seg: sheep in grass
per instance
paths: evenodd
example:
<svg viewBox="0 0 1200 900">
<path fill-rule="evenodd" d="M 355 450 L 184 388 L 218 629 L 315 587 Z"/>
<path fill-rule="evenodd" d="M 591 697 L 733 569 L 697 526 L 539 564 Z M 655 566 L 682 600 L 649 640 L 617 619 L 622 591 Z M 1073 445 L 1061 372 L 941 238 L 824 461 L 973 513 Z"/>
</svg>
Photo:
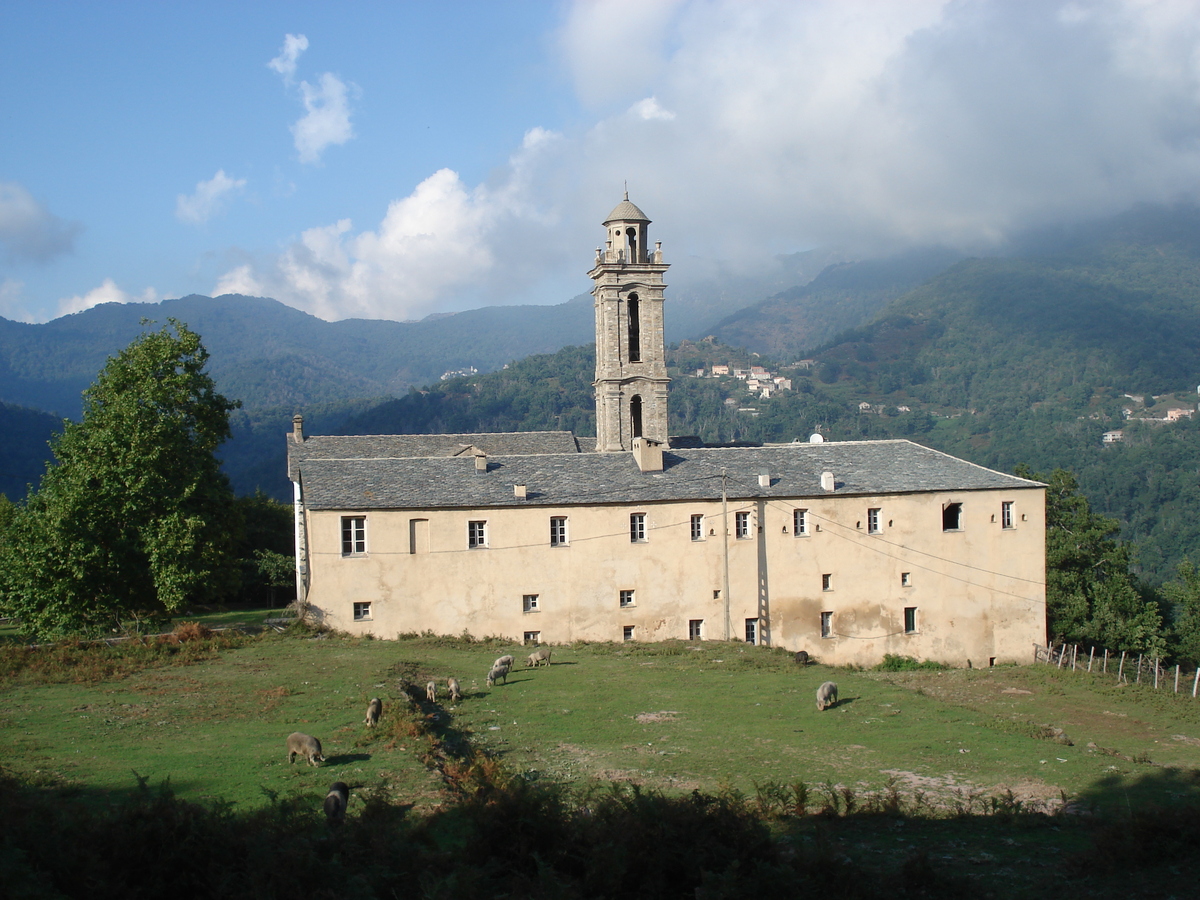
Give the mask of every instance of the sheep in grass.
<svg viewBox="0 0 1200 900">
<path fill-rule="evenodd" d="M 369 727 L 374 727 L 378 724 L 382 711 L 382 701 L 378 698 L 372 698 L 369 702 L 365 720 L 365 724 Z"/>
<path fill-rule="evenodd" d="M 332 784 L 324 801 L 324 811 L 327 817 L 327 821 L 332 825 L 340 825 L 344 820 L 348 804 L 349 788 L 344 782 L 339 781 Z"/>
<path fill-rule="evenodd" d="M 537 667 L 543 665 L 550 666 L 551 648 L 541 647 L 528 655 L 526 667 Z"/>
<path fill-rule="evenodd" d="M 462 697 L 459 683 L 457 679 L 451 676 L 447 681 L 447 685 L 451 702 L 458 703 Z"/>
<path fill-rule="evenodd" d="M 810 661 L 809 654 L 803 650 L 799 650 L 794 655 L 794 660 L 797 665 L 806 666 L 808 665 Z"/>
<path fill-rule="evenodd" d="M 837 704 L 838 697 L 838 688 L 836 683 L 828 681 L 821 684 L 816 693 L 816 702 L 817 708 L 820 712 Z"/>
<path fill-rule="evenodd" d="M 436 692 L 437 686 L 435 681 L 429 681 L 426 686 L 426 698 L 428 702 L 432 703 L 436 702 Z"/>
<path fill-rule="evenodd" d="M 298 732 L 294 732 L 287 737 L 287 752 L 289 764 L 293 764 L 297 755 L 304 757 L 311 766 L 317 766 L 324 761 L 321 744 L 317 738 Z"/>
<path fill-rule="evenodd" d="M 515 657 L 511 655 L 506 655 L 498 658 L 493 665 L 496 666 L 505 666 L 511 669 L 515 663 Z"/>
</svg>

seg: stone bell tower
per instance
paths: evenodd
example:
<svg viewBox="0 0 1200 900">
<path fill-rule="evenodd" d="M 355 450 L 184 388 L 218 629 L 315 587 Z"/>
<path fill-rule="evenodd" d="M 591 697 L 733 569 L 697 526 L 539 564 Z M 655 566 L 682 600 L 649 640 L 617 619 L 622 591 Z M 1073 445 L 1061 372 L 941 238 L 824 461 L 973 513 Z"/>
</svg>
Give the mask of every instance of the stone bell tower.
<svg viewBox="0 0 1200 900">
<path fill-rule="evenodd" d="M 597 427 L 597 452 L 632 450 L 633 439 L 641 437 L 667 446 L 668 432 L 667 403 L 668 378 L 666 373 L 663 322 L 663 276 L 668 266 L 662 262 L 661 241 L 650 251 L 648 239 L 649 218 L 629 200 L 627 190 L 624 198 L 604 221 L 608 236 L 604 248 L 597 248 L 594 268 L 588 273 L 594 282 L 593 294 L 596 319 L 596 354 L 595 387 Z"/>
</svg>

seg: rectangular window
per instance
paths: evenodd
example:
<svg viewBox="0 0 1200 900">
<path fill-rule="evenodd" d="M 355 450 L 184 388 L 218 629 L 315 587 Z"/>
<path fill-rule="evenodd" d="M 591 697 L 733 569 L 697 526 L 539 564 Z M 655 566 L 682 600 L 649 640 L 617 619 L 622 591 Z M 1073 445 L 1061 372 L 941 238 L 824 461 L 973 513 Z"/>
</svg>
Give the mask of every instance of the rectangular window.
<svg viewBox="0 0 1200 900">
<path fill-rule="evenodd" d="M 635 626 L 627 625 L 623 627 L 623 641 L 629 642 L 634 640 Z"/>
<path fill-rule="evenodd" d="M 523 597 L 523 611 L 526 613 L 539 611 L 539 596 L 536 594 L 525 594 Z"/>
<path fill-rule="evenodd" d="M 750 513 L 746 511 L 735 512 L 735 537 L 738 539 L 746 539 L 750 537 Z"/>
<path fill-rule="evenodd" d="M 1013 501 L 1003 501 L 1001 505 L 1001 520 L 1002 528 L 1007 529 L 1011 529 L 1015 527 Z"/>
<path fill-rule="evenodd" d="M 356 621 L 365 621 L 371 619 L 371 602 L 353 602 L 353 619 Z"/>
<path fill-rule="evenodd" d="M 409 519 L 409 552 L 412 554 L 429 553 L 429 519 Z"/>
<path fill-rule="evenodd" d="M 357 556 L 366 554 L 366 536 L 365 529 L 366 517 L 342 517 L 341 521 L 342 543 L 342 556 Z"/>
<path fill-rule="evenodd" d="M 523 643 L 527 645 L 536 645 L 540 643 L 540 631 L 527 631 L 523 633 Z"/>
<path fill-rule="evenodd" d="M 808 509 L 795 509 L 793 513 L 793 532 L 795 537 L 808 536 Z"/>
<path fill-rule="evenodd" d="M 904 627 L 905 633 L 909 634 L 916 633 L 917 629 L 916 618 L 917 608 L 913 607 L 904 608 Z"/>
<path fill-rule="evenodd" d="M 704 516 L 700 514 L 692 514 L 690 520 L 690 532 L 692 541 L 700 541 L 704 539 Z"/>
<path fill-rule="evenodd" d="M 871 534 L 878 534 L 882 532 L 881 523 L 881 508 L 869 508 L 867 512 L 867 531 Z"/>
<path fill-rule="evenodd" d="M 833 636 L 832 617 L 833 613 L 829 611 L 825 611 L 820 613 L 821 638 L 829 638 Z"/>
<path fill-rule="evenodd" d="M 689 620 L 689 640 L 696 641 L 702 640 L 702 630 L 703 620 Z"/>
<path fill-rule="evenodd" d="M 961 519 L 962 515 L 962 504 L 957 502 L 948 503 L 943 507 L 942 518 L 942 523 L 943 531 L 957 531 L 962 529 Z"/>
<path fill-rule="evenodd" d="M 907 572 L 903 572 L 901 575 L 901 587 L 908 587 L 912 586 L 911 573 Z"/>
<path fill-rule="evenodd" d="M 550 517 L 550 545 L 554 547 L 567 546 L 567 517 L 563 516 Z"/>
<path fill-rule="evenodd" d="M 486 521 L 475 520 L 468 522 L 468 549 L 487 548 L 487 536 Z"/>
<path fill-rule="evenodd" d="M 747 643 L 754 644 L 758 644 L 758 628 L 759 620 L 756 618 L 747 618 L 745 621 L 745 639 Z"/>
<path fill-rule="evenodd" d="M 635 605 L 635 594 L 634 590 L 621 590 L 619 597 L 619 604 L 621 608 L 631 607 Z"/>
<path fill-rule="evenodd" d="M 634 513 L 630 515 L 630 540 L 635 543 L 642 542 L 646 542 L 646 514 L 642 513 Z"/>
<path fill-rule="evenodd" d="M 832 591 L 832 575 L 827 573 L 821 575 L 822 583 L 822 591 Z"/>
</svg>

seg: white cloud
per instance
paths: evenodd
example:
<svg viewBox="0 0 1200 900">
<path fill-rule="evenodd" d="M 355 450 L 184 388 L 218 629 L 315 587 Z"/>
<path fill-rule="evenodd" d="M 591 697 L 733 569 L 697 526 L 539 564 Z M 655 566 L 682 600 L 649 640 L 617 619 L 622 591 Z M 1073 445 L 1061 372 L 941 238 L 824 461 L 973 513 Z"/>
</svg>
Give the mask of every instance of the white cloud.
<svg viewBox="0 0 1200 900">
<path fill-rule="evenodd" d="M 176 216 L 179 220 L 195 224 L 202 224 L 223 208 L 230 192 L 242 189 L 247 183 L 245 179 L 231 179 L 221 168 L 210 180 L 197 182 L 195 193 L 191 195 L 180 194 L 177 198 Z"/>
<path fill-rule="evenodd" d="M 6 277 L 0 284 L 0 316 L 12 321 L 27 322 L 36 321 L 24 302 L 23 295 L 24 283 Z"/>
<path fill-rule="evenodd" d="M 290 85 L 293 80 L 299 56 L 308 48 L 309 44 L 307 37 L 302 34 L 298 35 L 286 34 L 284 44 L 278 56 L 274 58 L 267 64 L 269 68 L 283 76 L 284 83 Z"/>
<path fill-rule="evenodd" d="M 0 243 L 5 249 L 6 255 L 11 262 L 47 262 L 56 256 L 73 251 L 75 238 L 83 228 L 79 223 L 65 221 L 52 214 L 21 185 L 15 182 L 0 181 Z"/>
<path fill-rule="evenodd" d="M 157 302 L 160 298 L 157 292 L 152 287 L 148 287 L 138 296 L 133 296 L 119 288 L 111 278 L 106 278 L 100 286 L 84 294 L 61 299 L 58 304 L 58 316 L 74 314 L 104 303 Z"/>
<path fill-rule="evenodd" d="M 466 184 L 451 170 L 438 171 L 390 206 L 376 227 L 358 233 L 347 220 L 310 228 L 277 257 L 228 273 L 220 283 L 243 284 L 326 317 L 367 316 L 406 318 L 481 302 L 558 301 L 588 287 L 583 269 L 626 180 L 633 200 L 653 218 L 677 286 L 689 267 L 720 263 L 727 271 L 768 265 L 775 254 L 826 243 L 866 253 L 939 242 L 970 250 L 991 247 L 1023 228 L 1119 211 L 1137 202 L 1200 198 L 1200 0 L 1073 0 L 1069 2 L 1013 3 L 1008 0 L 756 0 L 685 0 L 662 2 L 589 2 L 571 5 L 560 34 L 562 55 L 574 74 L 576 94 L 598 111 L 591 126 L 563 133 L 533 126 L 508 160 L 479 185 Z"/>
<path fill-rule="evenodd" d="M 331 73 L 321 75 L 318 86 L 314 86 L 303 80 L 299 87 L 306 114 L 291 127 L 300 161 L 306 163 L 317 163 L 325 149 L 332 145 L 342 145 L 354 137 L 350 116 L 347 85 Z"/>
</svg>

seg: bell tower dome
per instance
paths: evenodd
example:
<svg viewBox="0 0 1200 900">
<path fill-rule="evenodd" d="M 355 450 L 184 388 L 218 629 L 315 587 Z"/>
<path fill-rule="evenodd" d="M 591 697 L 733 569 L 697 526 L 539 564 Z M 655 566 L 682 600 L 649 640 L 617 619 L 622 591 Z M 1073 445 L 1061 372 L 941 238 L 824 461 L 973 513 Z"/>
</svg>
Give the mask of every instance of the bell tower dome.
<svg viewBox="0 0 1200 900">
<path fill-rule="evenodd" d="M 649 218 L 629 200 L 628 192 L 603 223 L 608 233 L 605 246 L 597 249 L 595 264 L 591 271 L 596 321 L 596 362 L 595 387 L 597 427 L 597 452 L 631 450 L 633 440 L 638 437 L 668 445 L 667 390 L 670 379 L 666 375 L 663 323 L 663 276 L 668 266 L 663 263 L 660 242 L 650 251 L 648 236 Z"/>
</svg>

